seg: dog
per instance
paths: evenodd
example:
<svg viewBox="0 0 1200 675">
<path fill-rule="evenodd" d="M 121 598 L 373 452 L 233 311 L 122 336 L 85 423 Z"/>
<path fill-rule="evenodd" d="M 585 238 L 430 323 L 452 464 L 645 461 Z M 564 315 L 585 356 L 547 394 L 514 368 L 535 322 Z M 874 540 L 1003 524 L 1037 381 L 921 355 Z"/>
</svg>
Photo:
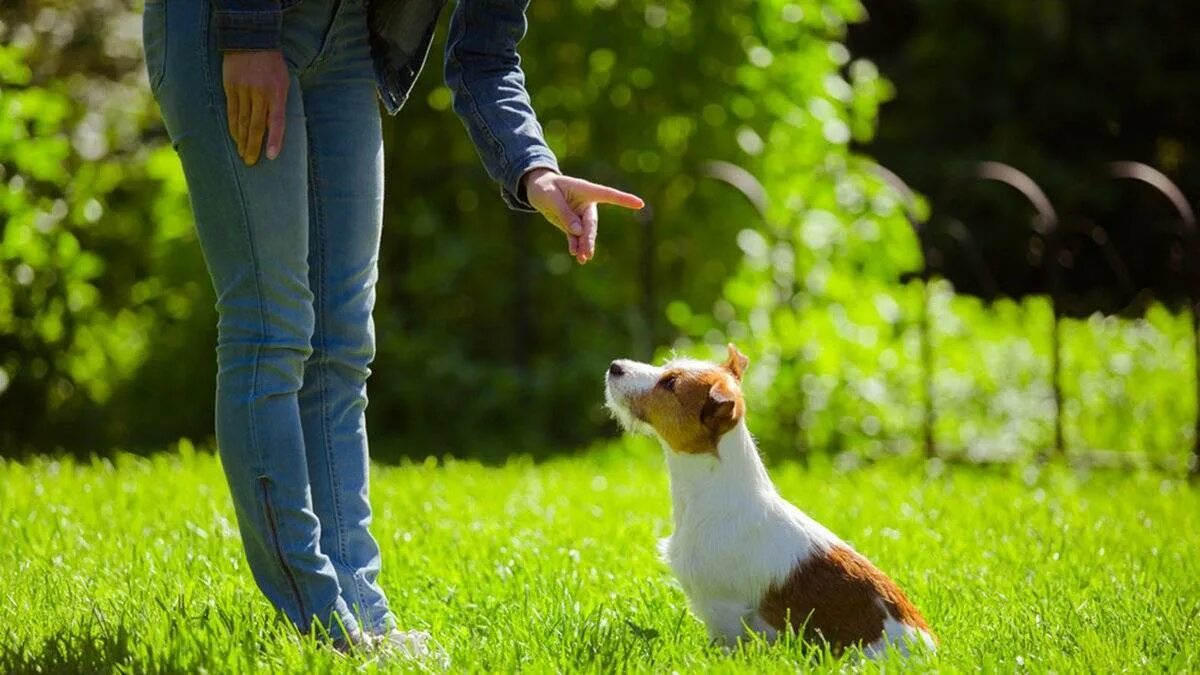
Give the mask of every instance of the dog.
<svg viewBox="0 0 1200 675">
<path fill-rule="evenodd" d="M 809 641 L 827 645 L 835 655 L 855 645 L 868 657 L 878 656 L 891 646 L 907 656 L 913 642 L 934 650 L 937 640 L 925 620 L 896 584 L 863 556 L 778 494 L 764 467 L 748 428 L 741 381 L 749 360 L 730 343 L 727 360 L 722 365 L 676 358 L 660 367 L 628 360 L 613 361 L 606 372 L 605 404 L 625 430 L 657 437 L 666 451 L 675 531 L 659 544 L 661 552 L 678 579 L 694 613 L 703 621 L 712 640 L 729 648 L 755 632 L 773 642 L 782 631 L 796 631 Z"/>
</svg>

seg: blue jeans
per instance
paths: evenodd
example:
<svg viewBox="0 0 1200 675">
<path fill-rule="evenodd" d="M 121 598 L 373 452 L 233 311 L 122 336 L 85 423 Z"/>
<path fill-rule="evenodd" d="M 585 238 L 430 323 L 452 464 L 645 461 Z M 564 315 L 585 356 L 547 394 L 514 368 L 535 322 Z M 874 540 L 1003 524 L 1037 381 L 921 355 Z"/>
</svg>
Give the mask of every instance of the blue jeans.
<svg viewBox="0 0 1200 675">
<path fill-rule="evenodd" d="M 199 239 L 217 297 L 218 315 L 216 437 L 250 568 L 264 595 L 304 632 L 327 630 L 335 641 L 353 641 L 364 631 L 379 634 L 395 626 L 378 580 L 380 550 L 369 531 L 368 450 L 365 422 L 366 382 L 374 352 L 373 309 L 382 212 L 382 139 L 364 0 L 304 0 L 283 12 L 283 52 L 290 71 L 285 138 L 279 158 L 245 167 L 227 130 L 221 61 L 210 0 L 147 0 L 144 18 L 145 49 L 151 86 L 186 175 Z"/>
</svg>

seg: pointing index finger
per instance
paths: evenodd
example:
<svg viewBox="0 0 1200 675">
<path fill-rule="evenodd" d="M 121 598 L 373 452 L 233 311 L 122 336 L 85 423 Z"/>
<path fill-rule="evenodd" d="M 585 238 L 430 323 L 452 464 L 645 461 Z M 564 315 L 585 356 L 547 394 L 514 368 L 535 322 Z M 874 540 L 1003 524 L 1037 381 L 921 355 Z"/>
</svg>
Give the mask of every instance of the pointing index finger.
<svg viewBox="0 0 1200 675">
<path fill-rule="evenodd" d="M 635 195 L 606 186 L 588 182 L 583 188 L 583 195 L 589 200 L 599 203 L 614 205 L 636 210 L 644 207 L 644 201 Z"/>
</svg>

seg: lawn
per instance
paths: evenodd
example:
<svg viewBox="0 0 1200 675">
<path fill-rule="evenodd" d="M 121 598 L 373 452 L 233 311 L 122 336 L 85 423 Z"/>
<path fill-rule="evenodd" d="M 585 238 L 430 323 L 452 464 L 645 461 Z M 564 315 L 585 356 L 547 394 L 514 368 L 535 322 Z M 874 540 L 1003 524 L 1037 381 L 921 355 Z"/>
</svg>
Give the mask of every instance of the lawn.
<svg viewBox="0 0 1200 675">
<path fill-rule="evenodd" d="M 1063 466 L 979 468 L 895 459 L 861 467 L 785 464 L 772 469 L 782 492 L 863 551 L 904 586 L 941 638 L 941 651 L 908 663 L 919 670 L 1106 672 L 1123 670 L 1200 671 L 1200 489 L 1154 472 L 1078 472 Z M 663 460 L 656 448 L 639 439 L 540 464 L 518 459 L 498 468 L 460 461 L 377 467 L 373 479 L 377 534 L 384 548 L 384 584 L 403 623 L 432 631 L 448 651 L 457 671 L 794 671 L 801 665 L 836 671 L 848 663 L 815 656 L 800 644 L 752 645 L 730 655 L 710 646 L 666 568 L 656 558 L 654 541 L 669 531 L 669 506 Z M 219 464 L 211 454 L 186 448 L 146 460 L 127 456 L 89 463 L 43 460 L 0 467 L 0 671 L 372 671 L 368 666 L 292 637 L 255 589 L 243 561 Z"/>
</svg>

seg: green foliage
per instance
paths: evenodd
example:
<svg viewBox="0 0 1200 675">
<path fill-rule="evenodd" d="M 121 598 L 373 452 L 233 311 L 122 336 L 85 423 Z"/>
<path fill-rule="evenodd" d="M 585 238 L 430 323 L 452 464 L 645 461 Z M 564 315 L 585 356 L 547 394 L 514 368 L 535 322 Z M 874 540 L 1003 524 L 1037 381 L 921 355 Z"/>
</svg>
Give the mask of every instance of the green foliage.
<svg viewBox="0 0 1200 675">
<path fill-rule="evenodd" d="M 99 410 L 116 411 L 117 389 L 143 364 L 156 332 L 192 313 L 198 269 L 182 179 L 161 143 L 147 144 L 144 131 L 156 124 L 147 93 L 135 76 L 77 70 L 81 66 L 56 54 L 74 22 L 106 8 L 57 10 L 47 5 L 31 21 L 0 25 L 0 221 L 0 396 L 5 413 L 0 422 L 0 447 L 12 452 L 33 441 L 46 448 L 74 439 L 103 437 L 131 422 L 100 416 Z M 135 41 L 131 58 L 125 59 L 127 70 L 138 66 Z M 121 56 L 114 37 L 109 56 Z M 123 17 L 119 16 L 103 26 L 111 29 Z"/>
<path fill-rule="evenodd" d="M 603 212 L 599 256 L 582 270 L 568 258 L 561 238 L 537 218 L 503 211 L 457 124 L 446 120 L 449 98 L 435 63 L 425 75 L 411 104 L 388 128 L 389 181 L 379 313 L 380 352 L 372 391 L 374 432 L 406 436 L 416 455 L 448 449 L 475 454 L 544 446 L 548 437 L 570 445 L 586 442 L 606 427 L 607 414 L 600 408 L 599 379 L 608 361 L 618 356 L 649 357 L 676 332 L 661 319 L 668 306 L 703 306 L 711 303 L 737 264 L 736 232 L 756 224 L 756 215 L 735 192 L 704 176 L 704 163 L 719 158 L 756 169 L 773 146 L 807 169 L 841 154 L 851 130 L 868 129 L 880 87 L 864 67 L 851 85 L 839 73 L 847 58 L 836 42 L 846 22 L 859 15 L 856 3 L 762 3 L 745 0 L 729 5 L 644 2 L 533 3 L 521 52 L 532 96 L 550 142 L 567 171 L 627 188 L 645 197 L 652 207 L 639 218 L 613 211 Z M 788 101 L 801 92 L 814 111 L 811 116 Z M 455 419 L 457 424 L 428 429 L 429 419 Z M 794 108 L 801 114 L 784 123 L 780 115 Z M 847 108 L 845 128 L 836 127 L 843 108 Z M 833 143 L 820 134 L 828 125 Z"/>
<path fill-rule="evenodd" d="M 933 435 L 939 454 L 979 461 L 1026 460 L 1054 450 L 1055 405 L 1052 380 L 1053 318 L 1046 298 L 990 303 L 955 294 L 950 284 L 935 280 L 926 291 L 920 284 L 901 285 L 850 274 L 856 286 L 837 294 L 802 288 L 769 294 L 739 295 L 741 288 L 757 288 L 745 278 L 766 275 L 770 266 L 749 253 L 743 269 L 732 280 L 711 314 L 693 316 L 687 308 L 674 311 L 689 318 L 682 327 L 696 338 L 679 340 L 678 346 L 703 358 L 719 358 L 727 335 L 754 357 L 745 382 L 758 435 L 785 452 L 846 451 L 868 456 L 923 449 L 927 395 L 934 398 Z M 1185 469 L 1195 436 L 1196 406 L 1195 340 L 1190 317 L 1153 304 L 1144 318 L 1133 320 L 1096 315 L 1086 320 L 1060 320 L 1064 445 L 1068 453 L 1096 450 L 1138 453 L 1175 470 Z M 927 314 L 931 374 L 923 358 L 921 317 Z"/>
<path fill-rule="evenodd" d="M 1054 446 L 1051 333 L 1053 324 L 1045 299 L 987 304 L 955 294 L 948 284 L 901 284 L 898 279 L 922 265 L 920 249 L 909 219 L 925 219 L 930 208 L 921 200 L 909 205 L 879 179 L 873 162 L 851 151 L 846 141 L 871 141 L 879 104 L 892 93 L 870 62 L 853 60 L 836 41 L 813 40 L 811 24 L 798 31 L 786 19 L 796 5 L 763 2 L 763 42 L 754 45 L 738 76 L 749 100 L 767 113 L 744 133 L 762 151 L 743 164 L 756 173 L 771 201 L 761 223 L 749 223 L 735 237 L 744 256 L 711 309 L 677 300 L 666 307 L 667 316 L 683 335 L 674 346 L 707 359 L 723 353 L 723 342 L 733 340 L 754 359 L 747 383 L 760 436 L 788 450 L 852 451 L 869 455 L 910 450 L 922 442 L 927 396 L 934 400 L 933 438 L 943 452 L 984 460 L 1026 458 Z M 1181 468 L 1195 437 L 1196 402 L 1195 342 L 1189 318 L 1152 305 L 1146 319 L 1064 321 L 1062 342 L 1065 444 L 1067 448 L 1141 451 Z M 800 67 L 794 60 L 806 44 L 820 52 Z M 929 339 L 932 373 L 926 373 L 921 339 Z M 928 311 L 930 329 L 922 337 L 921 320 Z"/>
<path fill-rule="evenodd" d="M 987 471 L 894 459 L 847 472 L 819 459 L 804 471 L 794 463 L 774 472 L 781 492 L 854 545 L 899 582 L 941 637 L 939 653 L 907 662 L 905 670 L 941 672 L 1119 672 L 1134 668 L 1158 672 L 1195 672 L 1200 666 L 1200 492 L 1153 472 L 1076 474 L 1059 465 Z M 894 672 L 901 663 L 855 665 L 817 657 L 792 641 L 768 648 L 758 643 L 728 655 L 711 645 L 654 546 L 670 529 L 668 487 L 660 452 L 645 441 L 539 464 L 516 458 L 500 468 L 456 461 L 375 468 L 371 483 L 377 512 L 373 527 L 383 549 L 382 583 L 403 625 L 430 630 L 452 656 L 455 672 L 797 672 Z M 0 463 L 0 623 L 0 671 L 87 672 L 371 672 L 377 668 L 297 640 L 275 616 L 246 570 L 222 473 L 214 456 L 185 448 L 146 461 L 121 455 L 112 461 Z"/>
<path fill-rule="evenodd" d="M 1025 457 L 1052 440 L 1048 316 L 1044 301 L 983 306 L 937 282 L 926 289 L 897 280 L 920 265 L 920 253 L 896 196 L 850 146 L 873 139 L 879 105 L 894 93 L 870 62 L 854 58 L 842 44 L 848 23 L 864 18 L 858 0 L 737 0 L 732 3 L 581 0 L 569 3 L 533 3 L 521 52 L 535 106 L 565 170 L 637 192 L 651 205 L 642 215 L 604 210 L 598 257 L 584 269 L 573 264 L 559 235 L 537 217 L 506 211 L 451 111 L 437 52 L 404 112 L 386 121 L 387 195 L 376 323 L 379 347 L 368 415 L 379 457 L 455 454 L 492 458 L 578 446 L 613 430 L 600 403 L 601 374 L 612 357 L 652 358 L 664 344 L 709 357 L 708 346 L 736 340 L 753 359 L 748 382 L 757 429 L 782 458 L 807 449 L 875 454 L 910 449 L 921 440 L 925 389 L 919 326 L 923 303 L 929 304 L 939 444 L 973 458 Z M 136 9 L 126 0 L 73 4 L 57 0 L 22 0 L 0 23 L 0 452 L 11 454 L 60 448 L 140 447 L 211 434 L 215 335 L 212 296 L 191 225 L 182 174 L 146 87 Z M 1195 399 L 1187 321 L 1157 308 L 1145 321 L 1090 320 L 1063 325 L 1063 378 L 1068 444 L 1176 457 L 1192 442 Z M 762 215 L 734 189 L 710 176 L 710 160 L 730 161 L 758 176 L 770 199 Z"/>
</svg>

